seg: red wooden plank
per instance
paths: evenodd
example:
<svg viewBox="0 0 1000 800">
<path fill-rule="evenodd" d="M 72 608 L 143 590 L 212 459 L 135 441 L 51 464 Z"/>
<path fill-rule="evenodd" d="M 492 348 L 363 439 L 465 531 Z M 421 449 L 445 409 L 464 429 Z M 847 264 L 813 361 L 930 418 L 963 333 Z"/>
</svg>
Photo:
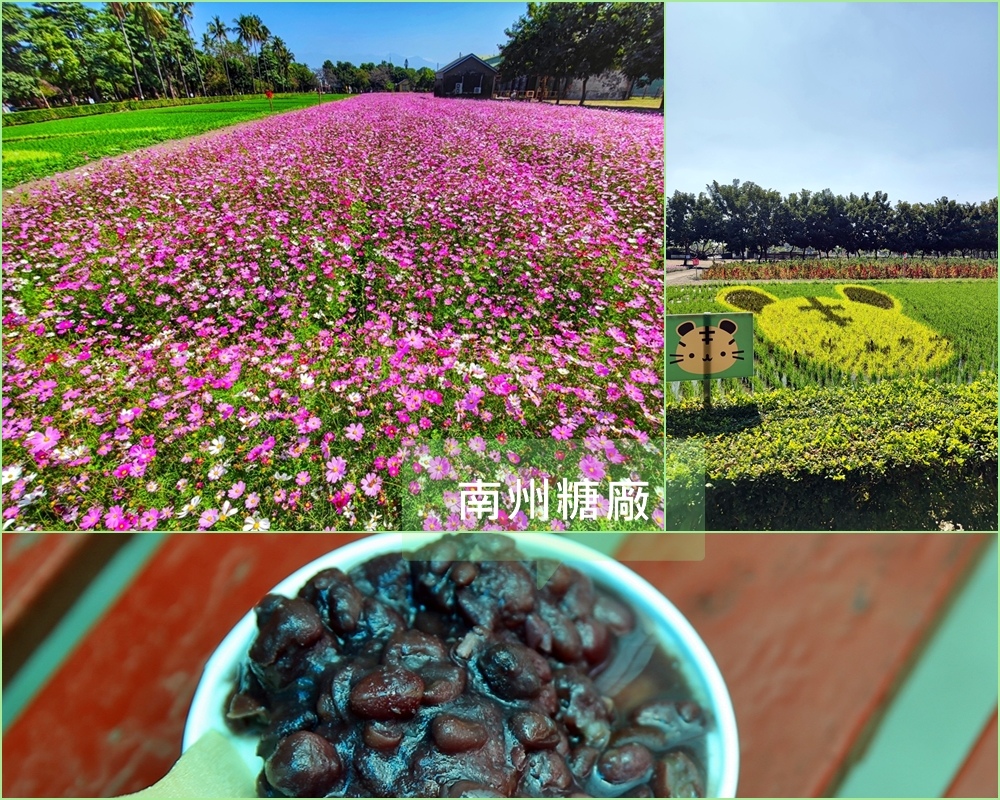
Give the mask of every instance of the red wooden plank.
<svg viewBox="0 0 1000 800">
<path fill-rule="evenodd" d="M 11 627 L 17 624 L 58 577 L 70 568 L 75 558 L 92 535 L 87 533 L 66 534 L 19 533 L 3 533 L 2 568 L 3 572 L 2 601 L 2 629 L 5 636 Z"/>
<path fill-rule="evenodd" d="M 992 716 L 983 729 L 973 749 L 952 782 L 946 793 L 945 797 L 957 797 L 994 798 L 998 796 L 998 716 L 996 708 Z"/>
<path fill-rule="evenodd" d="M 236 621 L 274 584 L 312 559 L 360 536 L 353 534 L 178 534 L 171 536 L 17 720 L 3 738 L 3 796 L 109 796 L 135 791 L 161 778 L 178 756 L 186 712 L 206 659 Z"/>
<path fill-rule="evenodd" d="M 708 534 L 703 562 L 656 562 L 659 547 L 654 537 L 634 535 L 616 555 L 660 589 L 688 617 L 714 655 L 732 695 L 741 742 L 740 796 L 821 796 L 831 791 L 849 764 L 857 758 L 887 702 L 988 537 L 958 534 L 740 534 Z"/>
<path fill-rule="evenodd" d="M 125 534 L 66 533 L 60 534 L 27 532 L 4 534 L 3 543 L 3 686 L 8 682 L 77 600 L 83 591 L 130 536 Z"/>
</svg>

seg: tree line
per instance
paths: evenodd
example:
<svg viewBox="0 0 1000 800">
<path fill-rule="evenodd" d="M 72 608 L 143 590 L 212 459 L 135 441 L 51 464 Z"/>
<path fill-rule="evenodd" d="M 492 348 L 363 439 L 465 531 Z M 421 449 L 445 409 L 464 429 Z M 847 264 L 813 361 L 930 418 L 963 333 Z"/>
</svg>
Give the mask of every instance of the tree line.
<svg viewBox="0 0 1000 800">
<path fill-rule="evenodd" d="M 388 63 L 354 65 L 349 62 L 328 60 L 316 69 L 298 61 L 282 38 L 273 35 L 257 14 L 242 14 L 228 23 L 218 16 L 211 19 L 198 47 L 191 30 L 194 2 L 111 2 L 96 10 L 78 3 L 54 2 L 24 6 L 2 3 L 3 102 L 22 107 L 49 107 L 53 104 L 99 103 L 116 100 L 252 94 L 271 90 L 281 92 L 325 90 L 346 92 L 391 91 L 407 80 L 413 90 L 432 90 L 435 74 L 427 67 L 417 70 Z"/>
<path fill-rule="evenodd" d="M 668 248 L 703 258 L 723 252 L 746 258 L 766 259 L 777 248 L 804 255 L 811 251 L 828 255 L 837 251 L 854 255 L 887 253 L 943 256 L 951 254 L 997 256 L 998 198 L 978 203 L 961 203 L 943 196 L 930 204 L 898 201 L 892 206 L 886 192 L 840 195 L 826 189 L 817 192 L 804 189 L 786 197 L 776 190 L 765 189 L 755 183 L 736 180 L 727 185 L 715 181 L 699 194 L 677 191 L 668 199 L 666 213 Z"/>
<path fill-rule="evenodd" d="M 418 70 L 409 67 L 408 60 L 400 67 L 384 60 L 377 65 L 372 62 L 366 62 L 356 66 L 348 61 L 337 61 L 335 65 L 331 60 L 326 60 L 317 72 L 318 80 L 324 89 L 340 92 L 393 91 L 407 84 L 411 91 L 432 91 L 434 87 L 435 72 L 426 66 Z"/>
<path fill-rule="evenodd" d="M 662 77 L 664 72 L 663 28 L 663 3 L 530 3 L 527 10 L 505 34 L 509 40 L 500 47 L 503 58 L 501 69 L 505 75 L 537 75 L 554 79 L 558 104 L 571 80 L 580 79 L 584 83 L 580 104 L 585 102 L 587 79 L 611 70 L 618 70 L 640 87 Z"/>
<path fill-rule="evenodd" d="M 28 8 L 8 3 L 2 4 L 3 100 L 20 106 L 44 106 L 130 99 L 144 99 L 243 94 L 267 91 L 308 91 L 317 87 L 316 73 L 306 65 L 297 62 L 283 39 L 272 35 L 258 15 L 240 15 L 228 24 L 217 15 L 211 20 L 198 48 L 191 30 L 194 2 L 148 3 L 106 3 L 100 10 L 77 3 L 36 3 Z"/>
</svg>

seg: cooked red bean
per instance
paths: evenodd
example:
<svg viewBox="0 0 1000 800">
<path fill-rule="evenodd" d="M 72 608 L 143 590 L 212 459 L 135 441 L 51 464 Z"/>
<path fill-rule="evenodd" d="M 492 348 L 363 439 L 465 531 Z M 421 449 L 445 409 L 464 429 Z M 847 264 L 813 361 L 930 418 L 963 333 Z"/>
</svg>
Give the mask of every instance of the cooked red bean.
<svg viewBox="0 0 1000 800">
<path fill-rule="evenodd" d="M 407 669 L 388 667 L 381 667 L 365 677 L 355 685 L 350 694 L 350 708 L 356 714 L 363 717 L 382 720 L 412 716 L 419 708 L 423 695 L 424 685 L 419 675 Z"/>
<path fill-rule="evenodd" d="M 487 650 L 479 659 L 479 668 L 490 687 L 501 697 L 507 700 L 532 698 L 538 695 L 544 685 L 551 676 L 551 671 L 545 661 L 539 658 L 537 653 L 521 644 L 511 642 L 496 645 Z"/>
<path fill-rule="evenodd" d="M 653 757 L 648 749 L 639 744 L 630 743 L 617 747 L 610 747 L 602 755 L 598 763 L 598 769 L 603 779 L 612 784 L 632 784 L 649 779 L 653 765 Z"/>
<path fill-rule="evenodd" d="M 334 746 L 321 736 L 310 732 L 301 731 L 292 734 L 281 740 L 273 754 L 265 762 L 264 772 L 270 785 L 289 796 L 308 797 L 323 797 L 333 790 L 342 773 L 342 763 Z"/>
<path fill-rule="evenodd" d="M 545 749 L 555 747 L 560 741 L 559 731 L 554 721 L 550 718 L 537 712 L 531 711 L 527 712 L 516 712 L 510 718 L 509 723 L 511 730 L 517 739 L 529 750 Z"/>
<path fill-rule="evenodd" d="M 442 714 L 434 718 L 431 724 L 431 730 L 434 741 L 441 751 L 450 754 L 480 749 L 487 741 L 487 730 L 481 723 L 461 718 L 450 714 Z"/>
<path fill-rule="evenodd" d="M 258 634 L 227 705 L 227 721 L 235 731 L 256 731 L 265 765 L 257 783 L 263 796 L 424 797 L 489 797 L 688 796 L 705 791 L 701 762 L 709 719 L 694 700 L 663 699 L 691 696 L 668 655 L 658 654 L 628 688 L 615 687 L 613 677 L 625 673 L 638 641 L 649 636 L 635 625 L 634 613 L 576 569 L 560 564 L 540 590 L 535 583 L 538 565 L 523 558 L 510 537 L 479 533 L 444 537 L 406 557 L 386 554 L 348 571 L 324 569 L 308 581 L 295 599 L 267 595 L 257 607 Z M 622 708 L 594 684 L 600 674 L 608 692 L 621 692 Z"/>
<path fill-rule="evenodd" d="M 402 739 L 405 731 L 401 724 L 395 721 L 376 720 L 372 719 L 365 723 L 362 734 L 364 742 L 371 748 L 378 750 L 393 750 L 398 746 Z"/>
<path fill-rule="evenodd" d="M 703 779 L 699 770 L 693 759 L 682 751 L 677 751 L 668 754 L 660 759 L 655 766 L 653 789 L 656 797 L 703 797 L 705 792 Z"/>
</svg>

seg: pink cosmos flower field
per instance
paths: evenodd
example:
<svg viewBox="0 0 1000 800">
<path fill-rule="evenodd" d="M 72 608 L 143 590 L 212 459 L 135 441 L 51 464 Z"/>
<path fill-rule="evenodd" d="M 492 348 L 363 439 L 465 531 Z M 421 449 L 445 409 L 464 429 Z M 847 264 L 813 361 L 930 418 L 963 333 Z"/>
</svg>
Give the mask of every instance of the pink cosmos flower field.
<svg viewBox="0 0 1000 800">
<path fill-rule="evenodd" d="M 198 529 L 225 530 L 399 529 L 402 498 L 411 504 L 426 484 L 477 480 L 485 468 L 539 472 L 504 447 L 508 440 L 548 443 L 566 477 L 600 479 L 627 468 L 627 442 L 641 447 L 662 438 L 663 152 L 661 118 L 566 107 L 439 100 L 420 95 L 368 95 L 263 120 L 176 151 L 135 153 L 98 168 L 84 182 L 46 187 L 4 204 L 3 219 L 2 505 L 5 529 Z"/>
</svg>

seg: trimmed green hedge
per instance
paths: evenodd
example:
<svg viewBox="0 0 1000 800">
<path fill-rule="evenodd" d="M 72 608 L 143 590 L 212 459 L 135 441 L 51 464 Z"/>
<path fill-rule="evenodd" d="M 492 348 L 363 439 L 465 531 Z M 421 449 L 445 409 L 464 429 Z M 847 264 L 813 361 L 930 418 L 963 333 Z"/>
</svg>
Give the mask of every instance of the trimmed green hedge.
<svg viewBox="0 0 1000 800">
<path fill-rule="evenodd" d="M 40 109 L 29 111 L 19 111 L 2 115 L 2 127 L 7 127 L 39 122 L 132 110 L 236 101 L 248 99 L 257 95 L 201 97 L 174 99 L 169 98 L 138 101 L 131 100 L 98 104 L 82 104 L 74 106 L 62 106 L 49 109 Z"/>
<path fill-rule="evenodd" d="M 992 372 L 969 384 L 945 384 L 910 378 L 848 388 L 783 390 L 736 398 L 706 414 L 694 399 L 668 410 L 667 435 L 705 443 L 707 527 L 712 530 L 928 530 L 949 523 L 968 529 L 993 530 L 997 529 L 997 376 Z"/>
</svg>

